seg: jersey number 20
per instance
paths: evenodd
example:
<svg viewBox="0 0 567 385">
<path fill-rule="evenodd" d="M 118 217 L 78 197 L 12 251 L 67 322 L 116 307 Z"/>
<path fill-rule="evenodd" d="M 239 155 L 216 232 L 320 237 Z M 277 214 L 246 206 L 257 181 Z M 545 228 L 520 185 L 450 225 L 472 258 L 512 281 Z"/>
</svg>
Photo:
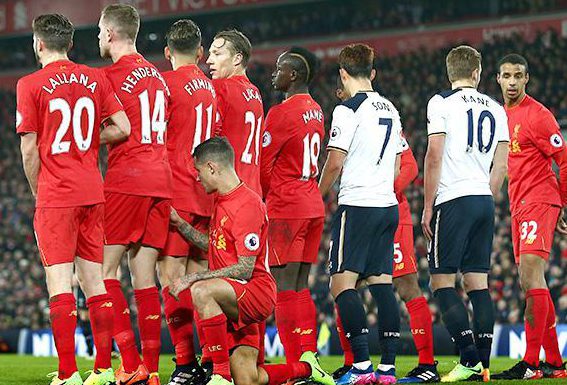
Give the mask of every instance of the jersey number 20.
<svg viewBox="0 0 567 385">
<path fill-rule="evenodd" d="M 87 151 L 90 147 L 92 140 L 95 116 L 95 109 L 94 102 L 89 97 L 81 97 L 76 102 L 72 112 L 69 104 L 65 99 L 59 98 L 53 99 L 49 101 L 49 110 L 51 114 L 55 111 L 60 111 L 62 118 L 51 147 L 51 154 L 58 154 L 70 152 L 71 141 L 62 141 L 68 131 L 72 120 L 73 132 L 73 137 L 77 146 L 80 151 Z M 82 120 L 82 115 L 85 110 L 87 114 L 87 134 L 84 138 L 81 126 Z"/>
</svg>

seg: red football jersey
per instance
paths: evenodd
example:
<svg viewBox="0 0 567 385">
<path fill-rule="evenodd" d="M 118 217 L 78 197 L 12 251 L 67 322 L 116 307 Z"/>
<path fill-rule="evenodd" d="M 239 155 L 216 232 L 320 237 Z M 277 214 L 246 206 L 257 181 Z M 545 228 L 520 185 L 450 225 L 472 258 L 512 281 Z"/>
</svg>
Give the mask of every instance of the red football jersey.
<svg viewBox="0 0 567 385">
<path fill-rule="evenodd" d="M 266 208 L 260 197 L 256 193 L 243 183 L 225 195 L 218 194 L 216 199 L 210 226 L 209 237 L 209 250 L 208 257 L 210 270 L 216 270 L 238 263 L 238 256 L 257 256 L 252 278 L 268 277 L 273 280 L 269 272 L 268 263 L 267 247 L 268 221 Z"/>
<path fill-rule="evenodd" d="M 169 91 L 162 76 L 154 66 L 138 54 L 124 55 L 115 63 L 104 69 L 118 97 L 122 103 L 131 124 L 131 134 L 127 140 L 116 145 L 109 146 L 108 169 L 105 178 L 105 191 L 134 195 L 171 198 L 172 180 L 171 171 L 167 157 L 166 140 L 166 130 L 168 114 Z"/>
<path fill-rule="evenodd" d="M 260 173 L 260 161 L 261 141 L 264 130 L 263 120 L 264 116 L 262 99 L 257 87 L 252 84 L 246 76 L 240 75 L 224 79 L 213 79 L 213 84 L 217 93 L 218 108 L 217 133 L 227 138 L 235 150 L 235 169 L 241 180 L 261 196 Z"/>
<path fill-rule="evenodd" d="M 324 135 L 324 119 L 322 109 L 312 98 L 309 94 L 297 94 L 270 109 L 266 118 L 266 128 L 262 143 L 261 172 L 261 181 L 268 211 L 269 218 L 310 218 L 323 217 L 325 214 L 323 201 L 318 186 L 317 177 L 319 173 L 318 166 L 318 160 Z"/>
<path fill-rule="evenodd" d="M 66 60 L 62 60 L 48 64 L 42 69 L 19 80 L 17 86 L 17 103 L 16 126 L 17 133 L 37 133 L 37 144 L 39 152 L 40 162 L 36 207 L 70 207 L 88 205 L 104 202 L 102 177 L 98 165 L 98 156 L 100 141 L 100 124 L 113 114 L 123 109 L 104 73 L 99 69 L 95 69 Z"/>
<path fill-rule="evenodd" d="M 167 131 L 167 150 L 173 178 L 173 200 L 172 204 L 175 208 L 202 216 L 210 216 L 212 212 L 213 198 L 205 192 L 204 188 L 197 179 L 197 172 L 194 166 L 192 154 L 194 149 L 201 143 L 211 137 L 213 133 L 217 110 L 216 94 L 211 81 L 203 73 L 197 65 L 182 66 L 174 71 L 163 72 L 163 75 L 171 94 L 169 108 L 170 115 Z"/>
<path fill-rule="evenodd" d="M 528 95 L 526 95 L 519 105 L 506 110 L 511 141 L 508 161 L 509 191 L 511 210 L 513 212 L 525 204 L 538 203 L 545 203 L 558 206 L 562 205 L 558 181 L 552 167 L 552 155 L 562 150 L 565 145 L 557 122 L 551 112 L 543 105 Z"/>
<path fill-rule="evenodd" d="M 400 173 L 394 183 L 394 188 L 398 202 L 399 218 L 399 225 L 413 225 L 413 222 L 409 204 L 404 191 L 416 177 L 418 173 L 418 165 L 413 153 L 404 137 L 403 139 L 403 151 L 401 155 Z"/>
</svg>

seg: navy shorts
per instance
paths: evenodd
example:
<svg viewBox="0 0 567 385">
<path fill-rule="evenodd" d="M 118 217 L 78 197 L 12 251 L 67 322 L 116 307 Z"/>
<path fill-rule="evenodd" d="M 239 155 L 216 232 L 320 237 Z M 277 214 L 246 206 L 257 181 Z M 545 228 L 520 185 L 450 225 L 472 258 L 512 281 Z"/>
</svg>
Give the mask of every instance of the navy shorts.
<svg viewBox="0 0 567 385">
<path fill-rule="evenodd" d="M 431 228 L 433 232 L 433 238 L 428 247 L 428 260 L 431 274 L 452 274 L 458 271 L 465 273 L 471 272 L 486 273 L 490 270 L 490 260 L 494 231 L 494 202 L 492 196 L 465 196 L 448 201 L 434 207 Z"/>
<path fill-rule="evenodd" d="M 331 232 L 331 240 L 329 254 L 329 270 L 331 275 L 347 271 L 356 272 L 363 278 L 385 274 L 392 275 L 393 263 L 393 251 L 394 237 L 398 224 L 398 206 L 384 207 L 363 207 L 340 205 L 334 215 Z"/>
</svg>

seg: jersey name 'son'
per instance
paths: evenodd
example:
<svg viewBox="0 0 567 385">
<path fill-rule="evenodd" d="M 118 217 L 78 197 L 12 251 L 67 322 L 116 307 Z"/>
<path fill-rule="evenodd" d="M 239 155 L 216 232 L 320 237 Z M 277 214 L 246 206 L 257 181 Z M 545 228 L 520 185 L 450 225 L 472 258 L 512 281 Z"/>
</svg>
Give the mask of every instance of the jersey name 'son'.
<svg viewBox="0 0 567 385">
<path fill-rule="evenodd" d="M 73 73 L 68 74 L 66 73 L 58 73 L 49 78 L 48 80 L 51 86 L 51 88 L 45 85 L 41 88 L 50 94 L 52 94 L 58 86 L 65 84 L 78 84 L 82 85 L 94 94 L 97 86 L 97 81 L 90 81 L 89 76 L 85 74 L 81 73 L 77 74 Z"/>
</svg>

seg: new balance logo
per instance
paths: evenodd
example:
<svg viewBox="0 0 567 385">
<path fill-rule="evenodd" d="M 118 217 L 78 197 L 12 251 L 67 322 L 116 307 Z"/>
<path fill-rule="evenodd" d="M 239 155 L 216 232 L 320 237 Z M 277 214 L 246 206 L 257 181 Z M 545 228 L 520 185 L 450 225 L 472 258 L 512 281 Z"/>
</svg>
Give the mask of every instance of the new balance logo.
<svg viewBox="0 0 567 385">
<path fill-rule="evenodd" d="M 221 345 L 211 345 L 213 346 L 208 346 L 209 351 L 212 352 L 221 351 L 223 350 Z"/>
<path fill-rule="evenodd" d="M 301 334 L 301 328 L 296 328 L 291 332 L 294 334 Z"/>
<path fill-rule="evenodd" d="M 160 317 L 159 313 L 158 315 L 149 315 L 145 317 L 145 320 L 158 320 Z"/>
<path fill-rule="evenodd" d="M 123 314 L 130 314 L 130 312 L 129 308 L 125 308 L 122 313 Z"/>
<path fill-rule="evenodd" d="M 113 307 L 113 303 L 111 302 L 106 302 L 102 304 L 101 304 L 100 308 L 111 308 Z"/>
<path fill-rule="evenodd" d="M 302 330 L 301 333 L 301 335 L 309 335 L 313 333 L 313 329 L 305 329 L 307 330 Z"/>
<path fill-rule="evenodd" d="M 70 312 L 69 315 L 69 316 L 73 316 L 76 317 L 78 313 L 76 312 L 78 311 L 74 310 Z"/>
</svg>

